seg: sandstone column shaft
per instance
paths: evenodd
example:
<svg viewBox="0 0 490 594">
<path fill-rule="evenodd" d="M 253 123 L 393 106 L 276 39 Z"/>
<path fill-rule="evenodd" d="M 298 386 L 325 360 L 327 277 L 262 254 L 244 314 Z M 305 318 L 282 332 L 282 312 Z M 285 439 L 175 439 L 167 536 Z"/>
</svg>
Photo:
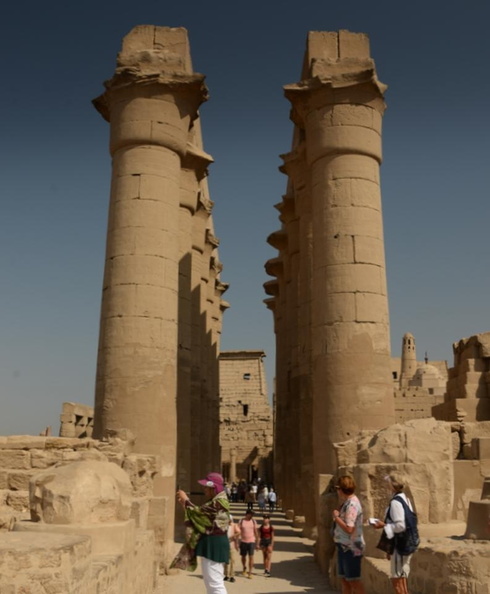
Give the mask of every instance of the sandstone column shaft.
<svg viewBox="0 0 490 594">
<path fill-rule="evenodd" d="M 202 76 L 189 72 L 186 30 L 142 26 L 135 29 L 125 38 L 115 74 L 106 84 L 107 91 L 93 103 L 111 125 L 111 151 L 113 166 L 97 371 L 94 436 L 100 438 L 125 427 L 135 435 L 137 452 L 158 455 L 161 462 L 160 471 L 155 480 L 155 495 L 165 497 L 165 517 L 160 518 L 165 540 L 172 541 L 176 455 L 177 337 L 179 270 L 179 215 L 181 159 L 185 153 L 189 127 L 206 95 Z M 180 54 L 160 51 L 166 45 L 179 48 Z"/>
<path fill-rule="evenodd" d="M 376 79 L 366 36 L 342 31 L 337 34 L 310 33 L 309 46 L 311 65 L 310 80 L 286 87 L 286 94 L 293 104 L 296 119 L 304 129 L 312 199 L 313 241 L 312 302 L 313 420 L 313 449 L 315 457 L 315 474 L 337 471 L 333 444 L 350 438 L 363 429 L 377 429 L 394 422 L 394 408 L 390 367 L 389 326 L 379 176 L 381 157 L 381 121 L 384 108 L 383 87 Z"/>
</svg>

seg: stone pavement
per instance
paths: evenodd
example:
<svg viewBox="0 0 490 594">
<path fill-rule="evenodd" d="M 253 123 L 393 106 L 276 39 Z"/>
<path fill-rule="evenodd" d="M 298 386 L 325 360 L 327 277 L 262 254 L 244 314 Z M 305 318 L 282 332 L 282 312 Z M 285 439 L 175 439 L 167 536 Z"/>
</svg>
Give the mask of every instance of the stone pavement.
<svg viewBox="0 0 490 594">
<path fill-rule="evenodd" d="M 291 528 L 290 522 L 286 521 L 282 512 L 274 512 L 271 519 L 275 529 L 275 545 L 272 558 L 271 577 L 264 577 L 262 555 L 259 550 L 255 555 L 255 568 L 253 578 L 249 579 L 241 575 L 241 560 L 238 564 L 235 583 L 224 582 L 229 594 L 266 594 L 270 593 L 285 594 L 295 592 L 302 592 L 310 594 L 337 594 L 338 591 L 329 589 L 326 578 L 321 574 L 314 561 L 312 551 L 313 541 L 305 539 L 300 536 L 301 531 Z M 199 566 L 195 573 L 185 572 L 180 572 L 176 575 L 161 577 L 157 594 L 204 594 L 205 590 Z M 233 503 L 232 510 L 233 515 L 236 521 L 244 515 L 245 506 Z M 256 519 L 260 523 L 260 516 L 257 512 Z"/>
</svg>

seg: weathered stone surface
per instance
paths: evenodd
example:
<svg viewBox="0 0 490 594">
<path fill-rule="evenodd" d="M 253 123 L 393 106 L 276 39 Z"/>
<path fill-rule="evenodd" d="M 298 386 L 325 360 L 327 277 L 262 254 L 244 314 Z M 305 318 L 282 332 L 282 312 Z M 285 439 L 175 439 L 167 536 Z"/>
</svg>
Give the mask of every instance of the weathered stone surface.
<svg viewBox="0 0 490 594">
<path fill-rule="evenodd" d="M 252 467 L 256 470 L 257 476 L 267 483 L 272 481 L 272 470 L 270 462 L 270 456 L 272 449 L 272 410 L 268 401 L 267 386 L 264 362 L 265 353 L 261 351 L 221 351 L 219 359 L 220 381 L 220 441 L 225 472 L 225 479 L 230 481 L 249 480 Z"/>
<path fill-rule="evenodd" d="M 31 467 L 30 460 L 30 452 L 21 450 L 0 450 L 0 468 L 5 469 L 28 469 Z"/>
<path fill-rule="evenodd" d="M 29 509 L 29 491 L 8 491 L 6 498 L 6 505 L 19 512 L 27 512 Z"/>
<path fill-rule="evenodd" d="M 31 517 L 35 521 L 41 521 L 51 524 L 70 524 L 74 523 L 89 524 L 100 522 L 109 522 L 128 519 L 130 514 L 130 503 L 131 485 L 127 474 L 114 464 L 102 462 L 76 462 L 69 465 L 47 470 L 36 475 L 30 482 Z"/>
<path fill-rule="evenodd" d="M 12 471 L 8 473 L 8 488 L 12 490 L 19 491 L 29 491 L 29 482 L 33 475 L 37 474 L 38 470 L 33 470 L 27 471 L 20 470 L 16 471 Z"/>
<path fill-rule="evenodd" d="M 22 449 L 29 450 L 34 448 L 43 449 L 45 445 L 46 441 L 46 437 L 37 436 L 19 435 L 13 435 L 0 439 L 0 449 L 9 449 L 13 450 L 18 449 Z"/>
<path fill-rule="evenodd" d="M 62 460 L 63 456 L 63 450 L 55 451 L 47 450 L 33 449 L 30 451 L 31 455 L 31 462 L 32 468 L 39 469 L 44 469 L 54 465 Z"/>
</svg>

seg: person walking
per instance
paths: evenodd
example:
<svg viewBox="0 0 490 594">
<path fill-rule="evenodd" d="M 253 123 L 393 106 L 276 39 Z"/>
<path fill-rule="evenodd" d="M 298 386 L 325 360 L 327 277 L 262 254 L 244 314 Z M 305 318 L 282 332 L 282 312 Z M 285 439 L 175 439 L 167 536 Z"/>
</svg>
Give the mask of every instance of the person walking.
<svg viewBox="0 0 490 594">
<path fill-rule="evenodd" d="M 229 563 L 225 564 L 224 572 L 225 574 L 224 581 L 230 581 L 231 584 L 235 582 L 234 572 L 235 570 L 236 556 L 239 549 L 240 530 L 238 526 L 234 521 L 233 517 L 230 514 L 230 523 L 228 531 L 228 537 L 230 545 L 230 556 Z"/>
<path fill-rule="evenodd" d="M 230 523 L 229 502 L 224 490 L 223 477 L 218 473 L 212 472 L 203 479 L 198 481 L 204 488 L 206 502 L 200 507 L 191 502 L 187 494 L 182 490 L 177 491 L 177 499 L 184 509 L 186 524 L 190 530 L 188 541 L 181 551 L 189 555 L 187 562 L 191 569 L 195 566 L 195 557 L 201 557 L 202 572 L 207 594 L 227 594 L 224 584 L 224 564 L 229 562 L 230 549 L 228 535 L 228 528 Z M 178 563 L 179 554 L 171 565 L 182 569 L 182 565 Z"/>
<path fill-rule="evenodd" d="M 259 535 L 257 527 L 257 523 L 253 518 L 253 510 L 247 510 L 244 518 L 241 519 L 239 523 L 240 533 L 240 552 L 243 569 L 243 575 L 251 579 L 254 566 L 254 557 L 255 547 L 259 542 Z M 247 570 L 247 555 L 248 557 L 248 573 Z"/>
<path fill-rule="evenodd" d="M 257 503 L 259 508 L 259 512 L 263 514 L 265 511 L 267 496 L 266 487 L 262 486 L 259 489 L 257 496 Z"/>
<path fill-rule="evenodd" d="M 250 486 L 247 491 L 245 495 L 245 502 L 247 505 L 247 511 L 253 511 L 254 504 L 256 500 L 255 498 L 255 494 L 253 490 L 252 486 Z"/>
<path fill-rule="evenodd" d="M 271 572 L 271 561 L 274 543 L 274 530 L 270 520 L 270 515 L 266 514 L 263 517 L 263 521 L 259 529 L 259 538 L 260 536 L 259 544 L 263 554 L 264 570 L 264 575 L 270 578 Z"/>
<path fill-rule="evenodd" d="M 361 580 L 361 564 L 364 547 L 363 528 L 363 511 L 359 500 L 355 494 L 356 484 L 352 477 L 344 475 L 339 478 L 336 486 L 339 502 L 339 508 L 333 511 L 334 531 L 334 542 L 336 543 L 338 559 L 338 574 L 341 579 L 342 594 L 365 594 L 365 590 Z"/>
<path fill-rule="evenodd" d="M 403 491 L 405 486 L 402 478 L 394 473 L 386 478 L 390 491 L 392 497 L 386 512 L 384 521 L 377 520 L 373 527 L 379 529 L 383 528 L 388 539 L 394 538 L 394 551 L 392 555 L 386 555 L 390 562 L 390 576 L 395 594 L 409 594 L 408 589 L 408 578 L 410 571 L 410 562 L 413 554 L 405 555 L 401 554 L 397 549 L 397 542 L 406 530 L 406 521 L 405 508 L 402 502 L 403 501 L 410 511 L 414 511 L 412 503 Z"/>
<path fill-rule="evenodd" d="M 274 512 L 276 505 L 277 499 L 277 495 L 273 488 L 271 486 L 268 496 L 269 510 L 271 513 Z"/>
</svg>

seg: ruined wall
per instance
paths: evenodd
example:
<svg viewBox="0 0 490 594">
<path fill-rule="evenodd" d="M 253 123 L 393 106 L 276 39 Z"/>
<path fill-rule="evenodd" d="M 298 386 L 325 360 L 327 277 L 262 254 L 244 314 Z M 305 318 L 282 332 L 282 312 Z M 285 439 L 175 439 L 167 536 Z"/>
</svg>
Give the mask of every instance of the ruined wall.
<svg viewBox="0 0 490 594">
<path fill-rule="evenodd" d="M 21 436 L 8 436 L 0 438 L 0 529 L 2 533 L 0 548 L 0 589 L 25 588 L 26 593 L 41 583 L 47 591 L 69 592 L 73 594 L 148 594 L 153 593 L 157 574 L 156 538 L 161 530 L 157 509 L 160 502 L 154 496 L 154 480 L 158 470 L 159 460 L 153 456 L 135 454 L 133 440 L 114 438 L 110 443 L 87 439 Z M 130 486 L 128 519 L 122 527 L 100 523 L 92 524 L 87 531 L 87 526 L 50 526 L 44 523 L 30 522 L 32 502 L 29 496 L 29 486 L 37 475 L 48 470 L 86 461 L 94 465 L 101 462 L 113 463 L 129 477 Z M 101 537 L 96 545 L 94 539 L 97 531 Z M 116 536 L 111 538 L 111 531 L 116 529 Z"/>
<path fill-rule="evenodd" d="M 268 400 L 267 384 L 263 359 L 266 354 L 262 351 L 222 351 L 220 355 L 220 438 L 223 472 L 226 480 L 233 481 L 239 479 L 252 480 L 252 470 L 258 478 L 270 483 L 273 479 L 270 461 L 273 439 L 272 410 Z"/>
<path fill-rule="evenodd" d="M 444 395 L 432 394 L 428 388 L 414 387 L 400 388 L 396 387 L 394 390 L 395 414 L 395 422 L 400 423 L 414 419 L 427 418 L 432 416 L 432 408 L 436 406 L 444 401 Z"/>
<path fill-rule="evenodd" d="M 75 437 L 77 438 L 92 437 L 94 416 L 94 410 L 91 406 L 70 402 L 64 402 L 62 406 L 62 412 L 60 418 L 60 430 L 59 435 L 62 437 Z"/>
<path fill-rule="evenodd" d="M 453 344 L 454 364 L 449 370 L 447 386 L 447 392 L 444 402 L 433 408 L 433 414 L 435 418 L 448 421 L 482 421 L 490 419 L 490 331 L 462 339 L 458 342 Z"/>
</svg>

